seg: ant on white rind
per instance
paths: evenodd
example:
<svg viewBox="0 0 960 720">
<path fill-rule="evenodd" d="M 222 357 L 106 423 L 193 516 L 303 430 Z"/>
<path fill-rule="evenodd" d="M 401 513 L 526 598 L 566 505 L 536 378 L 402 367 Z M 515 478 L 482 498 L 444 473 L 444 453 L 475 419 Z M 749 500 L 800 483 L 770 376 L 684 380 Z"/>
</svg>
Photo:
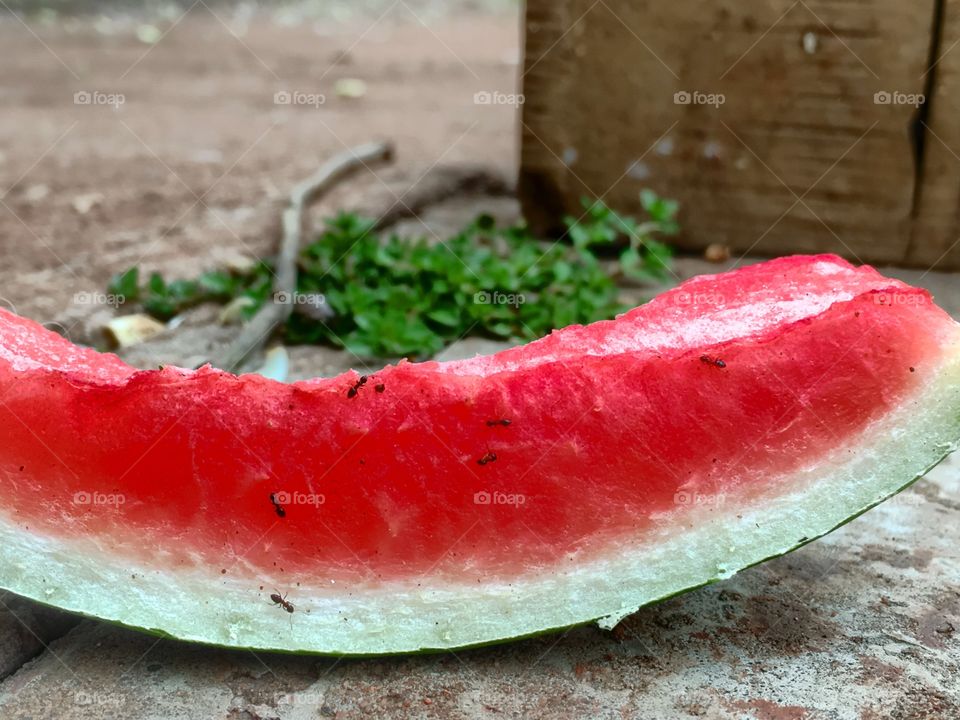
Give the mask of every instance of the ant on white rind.
<svg viewBox="0 0 960 720">
<path fill-rule="evenodd" d="M 292 614 L 296 608 L 293 604 L 286 600 L 287 595 L 285 593 L 282 597 L 278 590 L 276 592 L 270 595 L 270 600 L 276 605 L 280 606 L 287 612 Z"/>
</svg>

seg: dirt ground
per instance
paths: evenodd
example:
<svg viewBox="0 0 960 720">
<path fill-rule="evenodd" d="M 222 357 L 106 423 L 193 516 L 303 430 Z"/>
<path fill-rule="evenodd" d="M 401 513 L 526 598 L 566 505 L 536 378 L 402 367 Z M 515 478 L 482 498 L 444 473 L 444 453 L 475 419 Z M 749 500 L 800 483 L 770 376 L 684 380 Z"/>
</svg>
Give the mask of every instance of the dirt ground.
<svg viewBox="0 0 960 720">
<path fill-rule="evenodd" d="M 416 186 L 425 173 L 473 162 L 511 183 L 517 159 L 517 119 L 512 107 L 474 104 L 474 92 L 512 91 L 518 80 L 519 15 L 516 7 L 494 12 L 466 11 L 437 18 L 436 8 L 397 2 L 380 11 L 342 21 L 266 13 L 199 3 L 182 15 L 167 13 L 167 19 L 137 16 L 24 22 L 9 13 L 0 14 L 0 43 L 5 49 L 0 79 L 3 106 L 0 139 L 0 302 L 63 331 L 76 341 L 92 342 L 96 323 L 113 310 L 88 303 L 84 294 L 102 293 L 111 275 L 134 264 L 176 277 L 189 275 L 235 256 L 259 257 L 273 253 L 278 240 L 279 212 L 292 184 L 312 173 L 323 161 L 355 144 L 388 139 L 396 145 L 397 159 L 391 167 L 371 169 L 344 186 L 315 211 L 317 219 L 335 207 L 358 207 L 375 214 Z M 338 96 L 337 82 L 357 78 L 366 85 L 360 98 Z M 145 26 L 161 36 L 152 45 L 137 38 Z M 276 104 L 275 93 L 288 93 L 292 104 Z"/>
</svg>

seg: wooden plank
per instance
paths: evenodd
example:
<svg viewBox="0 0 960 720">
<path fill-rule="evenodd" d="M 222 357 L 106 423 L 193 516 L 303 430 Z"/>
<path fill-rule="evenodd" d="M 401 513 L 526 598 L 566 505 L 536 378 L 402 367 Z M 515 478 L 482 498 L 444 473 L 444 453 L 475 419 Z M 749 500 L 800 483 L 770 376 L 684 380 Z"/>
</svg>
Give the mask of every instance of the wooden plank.
<svg viewBox="0 0 960 720">
<path fill-rule="evenodd" d="M 540 230 L 556 230 L 557 217 L 579 211 L 579 196 L 601 197 L 618 209 L 638 211 L 638 191 L 646 186 L 682 201 L 680 245 L 699 249 L 712 242 L 724 242 L 739 251 L 769 254 L 830 251 L 873 263 L 902 261 L 909 245 L 916 170 L 911 130 L 918 109 L 905 101 L 922 93 L 935 15 L 935 0 L 902 3 L 891 0 L 768 0 L 763 3 L 601 0 L 528 1 L 520 194 L 528 220 Z M 887 92 L 893 103 L 875 103 L 875 94 Z M 722 96 L 723 103 L 705 104 L 710 95 Z"/>
<path fill-rule="evenodd" d="M 928 82 L 933 86 L 924 130 L 923 181 L 918 191 L 914 226 L 905 262 L 920 267 L 942 269 L 960 269 L 960 219 L 957 212 L 960 207 L 960 85 L 960 0 L 944 0 L 937 46 L 932 54 Z"/>
</svg>

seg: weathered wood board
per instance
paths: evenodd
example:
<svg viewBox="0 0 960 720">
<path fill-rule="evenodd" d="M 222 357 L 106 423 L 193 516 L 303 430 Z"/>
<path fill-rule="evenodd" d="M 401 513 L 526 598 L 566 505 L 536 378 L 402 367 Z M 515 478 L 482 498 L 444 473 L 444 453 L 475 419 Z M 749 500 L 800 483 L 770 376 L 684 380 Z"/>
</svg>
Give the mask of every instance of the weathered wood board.
<svg viewBox="0 0 960 720">
<path fill-rule="evenodd" d="M 581 212 L 580 197 L 602 198 L 617 209 L 638 210 L 638 191 L 645 186 L 682 201 L 680 245 L 696 249 L 718 241 L 739 251 L 766 254 L 831 251 L 868 262 L 909 264 L 940 269 L 960 266 L 957 219 L 960 190 L 960 124 L 955 113 L 960 47 L 944 54 L 931 74 L 927 68 L 960 37 L 959 3 L 924 0 L 908 3 L 879 0 L 768 0 L 764 2 L 628 2 L 624 0 L 530 0 L 527 5 L 520 189 L 526 216 L 537 229 L 557 231 L 561 215 Z"/>
<path fill-rule="evenodd" d="M 960 3 L 955 0 L 941 0 L 942 10 L 936 26 L 938 31 L 929 65 L 929 83 L 931 88 L 924 128 L 923 183 L 918 195 L 911 239 L 905 263 L 922 267 L 960 269 L 960 156 L 960 41 Z"/>
</svg>

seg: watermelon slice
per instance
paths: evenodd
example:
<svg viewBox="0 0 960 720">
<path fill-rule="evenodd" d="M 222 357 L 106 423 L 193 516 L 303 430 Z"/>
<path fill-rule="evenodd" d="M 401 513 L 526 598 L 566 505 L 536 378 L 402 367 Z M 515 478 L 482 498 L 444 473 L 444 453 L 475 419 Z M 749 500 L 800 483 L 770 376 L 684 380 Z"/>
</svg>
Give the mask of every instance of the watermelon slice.
<svg viewBox="0 0 960 720">
<path fill-rule="evenodd" d="M 960 328 L 924 292 L 832 256 L 783 258 L 716 276 L 696 278 L 615 320 L 566 328 L 525 346 L 460 362 L 399 363 L 376 372 L 284 384 L 254 375 L 236 376 L 210 368 L 137 371 L 111 355 L 80 348 L 30 321 L 0 310 L 0 586 L 44 603 L 173 637 L 226 646 L 344 654 L 375 654 L 471 646 L 596 620 L 606 628 L 645 604 L 717 580 L 821 536 L 913 482 L 955 448 L 960 438 Z"/>
</svg>

